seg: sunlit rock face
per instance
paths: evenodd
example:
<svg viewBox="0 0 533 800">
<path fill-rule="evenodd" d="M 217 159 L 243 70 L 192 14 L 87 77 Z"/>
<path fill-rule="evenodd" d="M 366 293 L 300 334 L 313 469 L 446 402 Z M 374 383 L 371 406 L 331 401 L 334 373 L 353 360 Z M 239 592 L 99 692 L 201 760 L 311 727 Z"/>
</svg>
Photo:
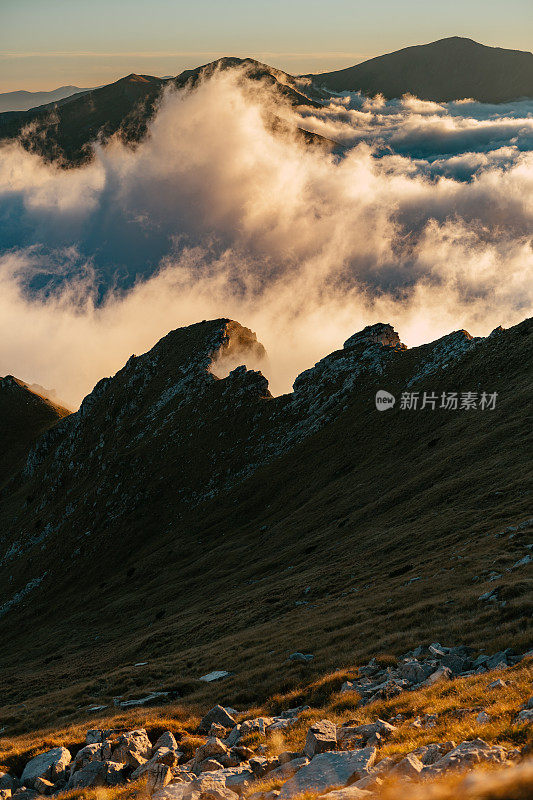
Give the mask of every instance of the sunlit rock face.
<svg viewBox="0 0 533 800">
<path fill-rule="evenodd" d="M 362 331 L 355 333 L 344 342 L 343 348 L 347 349 L 366 342 L 405 349 L 405 345 L 401 344 L 398 334 L 390 324 L 379 323 L 365 327 Z"/>
</svg>

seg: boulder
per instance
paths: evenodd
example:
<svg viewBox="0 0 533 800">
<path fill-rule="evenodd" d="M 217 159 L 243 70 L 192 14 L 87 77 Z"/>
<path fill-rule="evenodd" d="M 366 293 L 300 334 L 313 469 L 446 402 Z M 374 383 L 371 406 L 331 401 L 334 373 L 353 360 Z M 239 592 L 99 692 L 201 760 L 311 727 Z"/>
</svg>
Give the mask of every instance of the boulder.
<svg viewBox="0 0 533 800">
<path fill-rule="evenodd" d="M 178 745 L 176 740 L 174 736 L 171 731 L 165 731 L 157 740 L 153 746 L 152 750 L 152 754 L 160 748 L 164 747 L 168 748 L 172 750 L 178 750 Z"/>
<path fill-rule="evenodd" d="M 310 791 L 322 793 L 330 788 L 344 786 L 351 780 L 358 779 L 368 773 L 375 759 L 376 753 L 375 748 L 364 748 L 360 750 L 337 752 L 325 752 L 316 756 L 281 787 L 280 796 L 281 800 L 285 800 L 303 792 Z"/>
<path fill-rule="evenodd" d="M 287 780 L 295 774 L 301 768 L 309 763 L 309 759 L 306 757 L 298 757 L 282 763 L 269 772 L 269 778 L 279 780 Z"/>
<path fill-rule="evenodd" d="M 70 778 L 67 785 L 67 790 L 95 787 L 116 786 L 124 782 L 125 778 L 124 764 L 110 761 L 103 762 L 95 761 L 91 761 L 81 769 L 73 773 Z"/>
<path fill-rule="evenodd" d="M 236 724 L 235 719 L 227 712 L 225 708 L 219 705 L 216 705 L 207 713 L 201 721 L 199 727 L 199 732 L 204 733 L 208 733 L 212 723 L 218 724 L 226 728 L 234 728 Z"/>
<path fill-rule="evenodd" d="M 391 769 L 390 774 L 396 777 L 407 778 L 417 778 L 424 768 L 423 763 L 413 753 L 409 754 Z"/>
<path fill-rule="evenodd" d="M 152 749 L 151 743 L 144 728 L 123 733 L 119 738 L 112 751 L 112 761 L 128 765 L 136 769 L 151 757 Z"/>
<path fill-rule="evenodd" d="M 376 734 L 380 735 L 382 739 L 388 739 L 397 730 L 396 726 L 390 724 L 383 720 L 378 718 L 374 723 L 365 724 L 353 727 L 349 725 L 337 729 L 337 738 L 340 743 L 347 739 L 359 738 L 366 742 Z"/>
<path fill-rule="evenodd" d="M 242 722 L 240 728 L 240 737 L 242 737 L 252 733 L 257 733 L 262 736 L 266 735 L 267 728 L 274 722 L 273 718 L 267 717 L 258 717 Z"/>
<path fill-rule="evenodd" d="M 424 774 L 435 775 L 450 769 L 460 769 L 471 768 L 481 763 L 503 764 L 507 762 L 508 758 L 507 753 L 504 747 L 497 745 L 491 745 L 480 739 L 468 741 L 464 741 L 430 766 L 424 767 Z"/>
<path fill-rule="evenodd" d="M 71 774 L 77 770 L 82 768 L 92 761 L 105 761 L 110 760 L 111 754 L 111 743 L 108 741 L 101 743 L 96 743 L 87 745 L 80 750 L 79 750 L 71 764 Z"/>
<path fill-rule="evenodd" d="M 146 786 L 149 793 L 152 793 L 165 787 L 172 780 L 172 774 L 171 770 L 167 765 L 160 763 L 150 762 L 150 766 L 146 772 L 147 781 Z"/>
<path fill-rule="evenodd" d="M 442 666 L 430 674 L 430 676 L 425 680 L 424 684 L 427 686 L 431 686 L 443 680 L 451 680 L 453 676 L 451 669 L 445 666 Z"/>
<path fill-rule="evenodd" d="M 304 751 L 306 756 L 310 758 L 320 753 L 335 750 L 337 746 L 337 728 L 334 723 L 326 719 L 314 723 L 308 730 Z"/>
<path fill-rule="evenodd" d="M 40 777 L 35 779 L 34 784 L 35 789 L 39 794 L 44 796 L 49 795 L 53 792 L 55 788 L 55 784 L 51 781 Z"/>
<path fill-rule="evenodd" d="M 167 747 L 161 747 L 156 750 L 151 759 L 140 765 L 132 774 L 132 779 L 136 779 L 149 772 L 159 764 L 166 766 L 172 769 L 177 766 L 180 754 L 179 751 L 174 750 Z"/>
<path fill-rule="evenodd" d="M 429 745 L 423 746 L 413 751 L 412 755 L 414 755 L 426 766 L 433 764 L 456 747 L 456 743 L 452 741 L 441 743 L 430 743 Z"/>
<path fill-rule="evenodd" d="M 219 739 L 214 737 L 208 739 L 206 743 L 198 748 L 195 755 L 195 763 L 199 764 L 203 761 L 211 758 L 218 759 L 219 756 L 226 756 L 228 752 L 227 746 Z"/>
<path fill-rule="evenodd" d="M 39 777 L 56 782 L 66 776 L 66 770 L 71 761 L 71 756 L 69 751 L 63 747 L 56 747 L 46 752 L 39 754 L 28 762 L 22 774 L 21 779 L 22 784 L 27 787 L 33 788 L 35 779 Z"/>
<path fill-rule="evenodd" d="M 211 772 L 223 769 L 223 766 L 220 762 L 213 758 L 208 758 L 203 761 L 197 764 L 194 768 L 196 773 L 200 774 L 204 772 Z"/>
<path fill-rule="evenodd" d="M 295 652 L 289 655 L 288 660 L 305 663 L 313 660 L 314 656 L 313 654 L 304 654 L 300 652 Z"/>
</svg>

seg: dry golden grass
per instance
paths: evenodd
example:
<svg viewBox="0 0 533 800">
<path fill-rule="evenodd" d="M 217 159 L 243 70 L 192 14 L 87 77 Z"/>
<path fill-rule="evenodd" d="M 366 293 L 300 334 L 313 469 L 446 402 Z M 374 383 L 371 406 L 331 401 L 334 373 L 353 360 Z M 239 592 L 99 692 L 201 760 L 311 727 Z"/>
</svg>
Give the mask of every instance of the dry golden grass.
<svg viewBox="0 0 533 800">
<path fill-rule="evenodd" d="M 356 670 L 336 671 L 299 689 L 273 696 L 265 705 L 249 709 L 245 716 L 267 715 L 303 702 L 311 706 L 299 716 L 297 724 L 283 735 L 278 733 L 266 740 L 268 754 L 274 756 L 285 750 L 299 751 L 303 748 L 307 729 L 317 719 L 328 718 L 339 724 L 349 721 L 359 724 L 375 721 L 377 717 L 389 719 L 403 713 L 405 719 L 380 751 L 380 758 L 390 756 L 397 759 L 423 745 L 439 741 L 462 741 L 479 737 L 488 742 L 521 749 L 533 746 L 533 731 L 525 722 L 517 726 L 514 721 L 520 708 L 532 694 L 533 659 L 526 659 L 514 667 L 445 682 L 359 708 L 353 695 L 338 693 L 343 680 L 354 677 Z M 190 757 L 205 738 L 196 734 L 201 714 L 207 710 L 182 704 L 151 709 L 143 709 L 94 717 L 89 724 L 85 721 L 57 729 L 46 729 L 10 738 L 0 738 L 0 768 L 18 775 L 27 761 L 37 753 L 57 745 L 67 746 L 73 754 L 84 744 L 88 727 L 127 728 L 145 727 L 153 739 L 166 729 L 174 733 L 182 750 Z M 531 800 L 532 795 L 523 794 L 522 783 L 507 796 L 504 792 L 513 790 L 511 772 L 492 775 L 486 787 L 472 778 L 465 780 L 460 776 L 449 776 L 439 781 L 425 782 L 422 786 L 397 784 L 380 786 L 380 795 L 385 800 L 451 800 L 455 797 L 475 800 Z M 144 784 L 138 783 L 115 789 L 97 789 L 64 793 L 63 797 L 74 800 L 126 800 L 143 797 Z M 284 781 L 267 777 L 254 783 L 246 794 L 277 789 Z M 411 722 L 427 713 L 438 714 L 435 727 L 414 727 Z M 523 769 L 523 786 L 531 787 L 533 769 Z M 492 718 L 482 726 L 475 721 L 481 708 Z M 486 687 L 499 677 L 506 682 L 506 687 L 490 690 Z M 253 745 L 263 741 L 254 734 L 244 742 Z M 351 708 L 346 702 L 351 697 Z"/>
</svg>

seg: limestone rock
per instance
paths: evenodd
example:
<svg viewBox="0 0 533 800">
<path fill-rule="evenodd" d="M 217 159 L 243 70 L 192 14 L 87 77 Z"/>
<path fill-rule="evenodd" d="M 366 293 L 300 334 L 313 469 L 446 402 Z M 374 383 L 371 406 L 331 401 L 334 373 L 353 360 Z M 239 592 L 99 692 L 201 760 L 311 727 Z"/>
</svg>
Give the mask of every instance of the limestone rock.
<svg viewBox="0 0 533 800">
<path fill-rule="evenodd" d="M 125 764 L 135 769 L 145 762 L 151 757 L 152 749 L 151 743 L 144 728 L 123 733 L 119 738 L 116 745 L 112 751 L 112 757 L 113 761 Z"/>
<path fill-rule="evenodd" d="M 174 736 L 171 731 L 165 731 L 157 740 L 153 746 L 152 750 L 152 754 L 160 748 L 164 747 L 168 748 L 172 750 L 178 750 L 178 745 L 176 740 Z"/>
<path fill-rule="evenodd" d="M 218 724 L 226 728 L 234 728 L 236 724 L 235 720 L 220 704 L 213 707 L 201 721 L 199 727 L 199 731 L 202 733 L 208 733 L 212 723 Z"/>
<path fill-rule="evenodd" d="M 491 745 L 481 739 L 477 739 L 470 741 L 464 741 L 437 761 L 431 766 L 425 767 L 424 774 L 437 774 L 450 769 L 461 769 L 470 768 L 484 762 L 485 763 L 502 764 L 507 762 L 508 758 L 506 750 L 502 746 L 496 745 Z"/>
<path fill-rule="evenodd" d="M 393 767 L 389 774 L 404 778 L 417 778 L 424 768 L 423 763 L 413 753 L 409 754 Z"/>
<path fill-rule="evenodd" d="M 39 777 L 56 782 L 65 776 L 67 766 L 71 763 L 71 757 L 70 753 L 65 747 L 56 747 L 46 752 L 39 754 L 28 762 L 22 774 L 21 779 L 22 784 L 33 789 L 35 779 Z"/>
<path fill-rule="evenodd" d="M 286 800 L 306 791 L 324 792 L 331 787 L 345 786 L 350 780 L 362 777 L 369 772 L 375 759 L 376 753 L 375 748 L 364 748 L 360 750 L 337 752 L 325 752 L 316 756 L 281 787 L 280 796 L 281 800 Z"/>
<path fill-rule="evenodd" d="M 121 784 L 124 780 L 124 763 L 91 761 L 81 769 L 72 774 L 67 785 L 68 790 L 94 787 L 115 786 Z"/>
<path fill-rule="evenodd" d="M 90 744 L 82 748 L 76 755 L 71 765 L 71 774 L 79 769 L 83 768 L 87 764 L 92 761 L 105 761 L 110 760 L 111 754 L 111 743 L 107 740 L 106 742 Z"/>
<path fill-rule="evenodd" d="M 326 719 L 315 723 L 308 729 L 304 751 L 306 756 L 310 758 L 320 753 L 328 751 L 335 750 L 337 745 L 337 728 L 334 723 Z"/>
</svg>

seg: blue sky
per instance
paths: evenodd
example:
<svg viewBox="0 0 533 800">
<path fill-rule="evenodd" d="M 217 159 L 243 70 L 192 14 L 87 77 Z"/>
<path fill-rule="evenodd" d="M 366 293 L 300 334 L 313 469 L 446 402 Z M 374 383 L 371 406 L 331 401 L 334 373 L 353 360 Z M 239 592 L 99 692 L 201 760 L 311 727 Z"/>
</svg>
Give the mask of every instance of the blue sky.
<svg viewBox="0 0 533 800">
<path fill-rule="evenodd" d="M 486 44 L 526 50 L 533 50 L 533 0 L 327 0 L 171 0 L 0 0 L 0 91 L 51 89 L 64 84 L 91 86 L 106 83 L 132 71 L 161 75 L 173 74 L 223 55 L 253 56 L 291 72 L 323 71 L 343 67 L 382 53 L 452 35 L 464 35 Z"/>
</svg>

